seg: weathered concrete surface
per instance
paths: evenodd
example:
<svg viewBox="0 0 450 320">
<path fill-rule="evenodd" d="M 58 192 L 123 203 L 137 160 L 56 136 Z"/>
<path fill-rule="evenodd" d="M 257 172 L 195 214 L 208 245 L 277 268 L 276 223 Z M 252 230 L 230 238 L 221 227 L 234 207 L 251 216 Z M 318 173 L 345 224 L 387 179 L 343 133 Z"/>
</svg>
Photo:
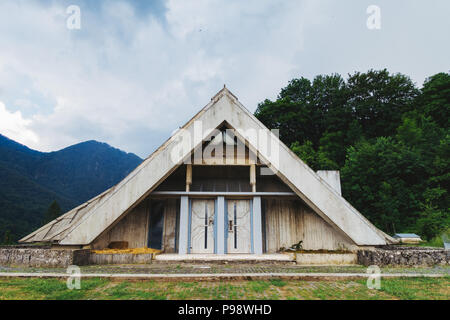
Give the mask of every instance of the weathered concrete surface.
<svg viewBox="0 0 450 320">
<path fill-rule="evenodd" d="M 409 266 L 432 265 L 446 265 L 450 264 L 450 251 L 442 249 L 421 248 L 405 247 L 387 247 L 385 248 L 378 248 L 367 250 L 359 250 L 357 254 L 358 256 L 358 263 L 367 266 L 372 265 L 383 266 L 390 265 Z"/>
<path fill-rule="evenodd" d="M 357 263 L 357 253 L 297 253 L 296 258 L 297 264 L 306 265 L 349 265 Z"/>
<path fill-rule="evenodd" d="M 336 170 L 320 170 L 316 172 L 319 177 L 321 178 L 327 183 L 340 195 L 341 195 L 341 186 L 340 175 L 340 171 Z"/>
</svg>

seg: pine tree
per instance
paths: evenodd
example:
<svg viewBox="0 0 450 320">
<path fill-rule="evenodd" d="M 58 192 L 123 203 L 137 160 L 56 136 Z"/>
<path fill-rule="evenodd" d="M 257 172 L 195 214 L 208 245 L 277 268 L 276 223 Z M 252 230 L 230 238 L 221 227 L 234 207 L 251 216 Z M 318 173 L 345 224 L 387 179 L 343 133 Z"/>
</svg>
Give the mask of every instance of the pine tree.
<svg viewBox="0 0 450 320">
<path fill-rule="evenodd" d="M 52 221 L 60 216 L 62 212 L 60 207 L 57 201 L 53 201 L 47 210 L 46 215 L 45 213 L 43 224 L 46 224 Z"/>
</svg>

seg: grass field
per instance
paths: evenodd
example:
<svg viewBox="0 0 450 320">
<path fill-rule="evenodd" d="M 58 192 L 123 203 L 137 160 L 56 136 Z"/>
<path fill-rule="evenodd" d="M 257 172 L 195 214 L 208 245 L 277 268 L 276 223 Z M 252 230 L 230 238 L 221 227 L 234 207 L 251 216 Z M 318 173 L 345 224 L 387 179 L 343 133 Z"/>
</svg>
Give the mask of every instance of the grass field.
<svg viewBox="0 0 450 320">
<path fill-rule="evenodd" d="M 80 299 L 215 299 L 223 300 L 236 299 L 268 299 L 273 300 L 284 299 L 288 300 L 319 299 L 343 299 L 348 300 L 371 299 L 431 299 L 450 300 L 450 277 L 443 278 L 399 278 L 381 279 L 381 286 L 379 290 L 367 288 L 365 280 L 319 281 L 292 281 L 278 280 L 256 281 L 186 282 L 138 281 L 139 282 L 114 281 L 98 278 L 85 279 L 81 281 L 81 289 L 68 290 L 66 285 L 66 281 L 57 279 L 21 278 L 0 278 L 0 299 L 24 300 L 31 299 L 49 299 L 53 300 Z"/>
</svg>

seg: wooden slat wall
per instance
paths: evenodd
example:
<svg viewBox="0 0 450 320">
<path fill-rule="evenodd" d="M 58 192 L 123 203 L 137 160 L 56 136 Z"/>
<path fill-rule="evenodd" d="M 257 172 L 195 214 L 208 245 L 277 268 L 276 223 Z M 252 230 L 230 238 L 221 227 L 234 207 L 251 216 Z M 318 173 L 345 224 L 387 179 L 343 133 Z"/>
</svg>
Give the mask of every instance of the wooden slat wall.
<svg viewBox="0 0 450 320">
<path fill-rule="evenodd" d="M 175 244 L 176 234 L 176 226 L 177 204 L 177 199 L 167 199 L 164 217 L 164 224 L 163 241 L 164 253 L 176 253 L 175 247 L 176 248 Z"/>
<path fill-rule="evenodd" d="M 144 201 L 137 206 L 118 223 L 107 233 L 101 236 L 92 244 L 92 249 L 102 249 L 107 248 L 110 242 L 117 241 L 128 241 L 128 248 L 139 248 L 147 246 L 148 228 L 148 213 L 146 209 L 146 201 Z"/>
<path fill-rule="evenodd" d="M 143 201 L 111 229 L 110 231 L 103 235 L 92 244 L 93 249 L 106 249 L 110 243 L 114 241 L 128 241 L 128 248 L 138 248 L 147 247 L 148 241 L 149 211 L 147 213 L 146 202 L 148 201 Z M 167 199 L 164 217 L 163 242 L 163 246 L 164 252 L 170 253 L 174 253 L 176 250 L 175 242 L 176 236 L 177 199 Z"/>
<path fill-rule="evenodd" d="M 308 250 L 316 250 L 323 249 L 330 250 L 347 249 L 351 250 L 356 247 L 352 241 L 346 236 L 332 227 L 324 220 L 300 201 L 284 199 L 264 199 L 265 203 L 266 249 L 268 253 L 278 252 L 281 247 L 288 248 L 303 239 L 303 249 Z"/>
<path fill-rule="evenodd" d="M 230 165 L 240 165 L 261 164 L 260 160 L 257 157 L 246 145 L 244 151 L 241 147 L 233 146 L 233 150 L 231 154 L 227 160 L 227 153 L 232 150 L 228 148 L 224 143 L 222 146 L 222 157 L 217 159 L 215 158 L 215 153 L 213 150 L 210 155 L 209 152 L 205 152 L 205 149 L 208 144 L 205 144 L 202 149 L 202 165 L 221 165 L 225 164 Z M 191 163 L 196 164 L 200 164 L 194 161 L 194 153 L 191 156 Z M 215 163 L 218 159 L 219 163 Z M 230 160 L 233 159 L 233 161 Z"/>
</svg>

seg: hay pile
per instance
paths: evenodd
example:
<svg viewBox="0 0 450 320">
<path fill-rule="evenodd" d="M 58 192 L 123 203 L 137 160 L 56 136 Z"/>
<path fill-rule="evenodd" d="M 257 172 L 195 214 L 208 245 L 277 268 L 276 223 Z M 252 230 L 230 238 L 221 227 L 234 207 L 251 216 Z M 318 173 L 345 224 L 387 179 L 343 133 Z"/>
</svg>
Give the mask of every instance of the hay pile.
<svg viewBox="0 0 450 320">
<path fill-rule="evenodd" d="M 112 249 L 92 250 L 91 252 L 99 254 L 149 254 L 153 253 L 157 254 L 161 253 L 161 250 L 154 249 L 150 248 L 147 248 L 143 247 L 145 248 L 140 248 L 120 249 Z"/>
</svg>

